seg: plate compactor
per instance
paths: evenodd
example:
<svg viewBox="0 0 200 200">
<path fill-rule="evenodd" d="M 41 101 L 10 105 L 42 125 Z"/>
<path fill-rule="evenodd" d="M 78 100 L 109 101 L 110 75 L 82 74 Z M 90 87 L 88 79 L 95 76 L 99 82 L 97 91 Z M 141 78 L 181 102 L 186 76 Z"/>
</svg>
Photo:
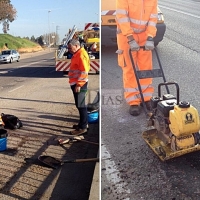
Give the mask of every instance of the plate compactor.
<svg viewBox="0 0 200 200">
<path fill-rule="evenodd" d="M 158 96 L 152 97 L 150 101 L 152 109 L 152 114 L 149 120 L 149 126 L 153 128 L 148 130 L 142 133 L 142 137 L 151 148 L 159 157 L 163 161 L 189 153 L 195 151 L 200 150 L 200 136 L 199 132 L 200 128 L 200 124 L 199 115 L 197 109 L 192 106 L 189 102 L 183 101 L 179 101 L 179 88 L 178 83 L 172 82 L 158 84 Z M 175 84 L 177 91 L 177 97 L 170 94 L 166 94 L 161 97 L 161 86 L 170 84 Z"/>
<path fill-rule="evenodd" d="M 196 108 L 192 106 L 189 102 L 183 101 L 179 101 L 179 85 L 175 82 L 166 82 L 162 67 L 158 55 L 156 48 L 155 51 L 158 61 L 160 69 L 146 70 L 142 71 L 138 71 L 135 66 L 132 56 L 131 51 L 129 51 L 130 56 L 133 67 L 137 81 L 145 113 L 148 117 L 148 124 L 149 128 L 142 133 L 142 137 L 149 146 L 157 155 L 162 161 L 165 161 L 188 153 L 200 150 L 200 121 L 198 112 Z M 160 83 L 158 86 L 158 96 L 153 96 L 150 101 L 151 103 L 151 111 L 150 116 L 146 107 L 140 84 L 139 79 L 146 78 L 154 78 L 156 77 L 163 77 L 164 83 Z M 174 85 L 176 88 L 176 97 L 170 93 L 168 87 L 170 85 Z M 166 86 L 167 94 L 161 95 L 161 90 L 162 86 Z"/>
</svg>

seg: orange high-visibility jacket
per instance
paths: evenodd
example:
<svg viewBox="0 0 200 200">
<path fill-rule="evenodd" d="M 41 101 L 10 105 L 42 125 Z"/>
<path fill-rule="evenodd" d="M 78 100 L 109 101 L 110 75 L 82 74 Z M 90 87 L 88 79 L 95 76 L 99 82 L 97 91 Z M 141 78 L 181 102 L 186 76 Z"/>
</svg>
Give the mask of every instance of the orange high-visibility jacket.
<svg viewBox="0 0 200 200">
<path fill-rule="evenodd" d="M 87 81 L 88 83 L 88 73 L 90 69 L 90 60 L 87 51 L 82 47 L 73 55 L 71 60 L 70 69 L 68 73 L 69 81 L 70 85 L 72 85 L 77 84 L 75 85 L 82 87 Z"/>
<path fill-rule="evenodd" d="M 156 33 L 157 13 L 157 0 L 117 0 L 116 19 L 118 31 L 119 32 L 121 31 L 123 35 L 127 36 L 136 33 L 146 32 L 147 36 L 155 37 Z"/>
</svg>

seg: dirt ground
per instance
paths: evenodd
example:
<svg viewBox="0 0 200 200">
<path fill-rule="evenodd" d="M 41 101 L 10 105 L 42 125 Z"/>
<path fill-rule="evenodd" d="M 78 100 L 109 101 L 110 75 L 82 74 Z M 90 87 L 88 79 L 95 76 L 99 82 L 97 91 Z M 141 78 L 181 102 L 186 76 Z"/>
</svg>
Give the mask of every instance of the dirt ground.
<svg viewBox="0 0 200 200">
<path fill-rule="evenodd" d="M 27 53 L 38 52 L 44 50 L 44 48 L 43 48 L 39 45 L 34 47 L 28 48 L 21 48 L 16 50 L 20 53 Z M 8 49 L 5 45 L 3 48 L 0 48 L 0 51 Z"/>
<path fill-rule="evenodd" d="M 22 48 L 18 49 L 19 53 L 28 53 L 41 51 L 44 49 L 39 45 L 31 48 Z"/>
</svg>

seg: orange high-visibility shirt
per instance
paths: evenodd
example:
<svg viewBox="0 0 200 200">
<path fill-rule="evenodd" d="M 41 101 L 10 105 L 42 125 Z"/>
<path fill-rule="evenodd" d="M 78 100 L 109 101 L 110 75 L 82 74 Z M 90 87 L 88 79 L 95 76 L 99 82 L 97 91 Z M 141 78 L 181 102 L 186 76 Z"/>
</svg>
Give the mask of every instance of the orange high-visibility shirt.
<svg viewBox="0 0 200 200">
<path fill-rule="evenodd" d="M 69 72 L 68 74 L 70 86 L 71 85 L 77 84 L 75 85 L 82 87 L 87 81 L 88 83 L 88 73 L 90 69 L 90 60 L 87 51 L 82 47 L 72 56 L 71 61 Z"/>
<path fill-rule="evenodd" d="M 156 33 L 157 13 L 157 0 L 116 0 L 116 20 L 118 31 L 119 32 L 120 32 L 125 36 L 131 35 L 131 34 L 135 33 L 137 34 L 145 31 L 147 36 L 155 37 Z"/>
</svg>

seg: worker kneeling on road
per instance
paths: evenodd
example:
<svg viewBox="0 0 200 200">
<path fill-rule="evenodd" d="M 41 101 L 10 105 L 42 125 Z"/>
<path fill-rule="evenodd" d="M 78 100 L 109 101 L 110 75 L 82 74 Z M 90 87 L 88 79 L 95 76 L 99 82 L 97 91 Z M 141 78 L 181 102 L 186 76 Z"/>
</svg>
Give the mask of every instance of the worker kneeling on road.
<svg viewBox="0 0 200 200">
<path fill-rule="evenodd" d="M 89 57 L 86 51 L 83 47 L 80 47 L 80 42 L 76 39 L 71 39 L 68 43 L 68 49 L 73 55 L 71 59 L 70 69 L 68 74 L 69 80 L 70 85 L 74 96 L 75 104 L 79 112 L 80 118 L 78 125 L 75 125 L 72 127 L 76 129 L 70 133 L 73 135 L 79 135 L 83 134 L 87 132 L 88 120 L 87 112 L 87 108 L 85 104 L 85 97 L 87 92 L 88 80 L 88 73 L 90 69 L 90 62 Z"/>
<path fill-rule="evenodd" d="M 131 49 L 135 65 L 141 70 L 152 70 L 152 52 L 150 51 L 154 49 L 154 44 L 153 37 L 155 37 L 157 29 L 156 30 L 157 16 L 157 0 L 136 0 L 132 1 L 128 0 L 117 0 L 116 7 L 117 36 L 118 49 L 116 53 L 118 54 L 118 65 L 122 68 L 123 72 L 124 96 L 127 102 L 130 106 L 129 114 L 136 116 L 141 113 L 141 98 L 138 87 L 132 64 L 130 58 L 129 53 L 129 49 Z M 140 80 L 140 82 L 145 102 L 147 109 L 150 109 L 150 99 L 153 95 L 154 89 L 152 86 L 152 78 L 149 78 Z M 140 50 L 140 46 L 145 46 L 145 50 L 141 49 Z"/>
</svg>

